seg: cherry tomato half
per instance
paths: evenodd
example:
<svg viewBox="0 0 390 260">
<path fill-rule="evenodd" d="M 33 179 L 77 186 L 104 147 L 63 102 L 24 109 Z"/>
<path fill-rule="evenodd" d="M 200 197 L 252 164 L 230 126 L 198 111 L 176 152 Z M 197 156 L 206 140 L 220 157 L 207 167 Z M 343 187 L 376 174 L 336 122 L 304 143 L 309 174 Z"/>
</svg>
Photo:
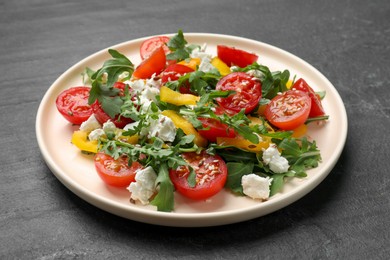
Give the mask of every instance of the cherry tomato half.
<svg viewBox="0 0 390 260">
<path fill-rule="evenodd" d="M 95 156 L 94 161 L 95 167 L 98 174 L 103 181 L 107 184 L 112 186 L 121 187 L 125 187 L 135 180 L 136 171 L 142 169 L 143 167 L 139 162 L 133 162 L 130 167 L 128 164 L 128 158 L 123 156 L 118 158 L 117 160 L 103 152 L 98 152 Z"/>
<path fill-rule="evenodd" d="M 59 95 L 56 100 L 56 106 L 58 110 L 64 118 L 70 122 L 70 123 L 79 125 L 86 120 L 91 116 L 93 112 L 91 107 L 88 103 L 89 94 L 90 88 L 85 86 L 79 86 L 77 87 L 73 87 L 63 91 Z"/>
<path fill-rule="evenodd" d="M 198 130 L 199 134 L 211 142 L 216 142 L 218 136 L 219 137 L 225 137 L 234 138 L 236 135 L 234 129 L 230 128 L 225 124 L 224 124 L 218 120 L 213 118 L 198 118 L 198 120 L 202 122 L 203 128 L 207 128 L 206 129 Z"/>
<path fill-rule="evenodd" d="M 192 153 L 186 153 L 182 154 L 183 158 L 188 162 L 195 171 L 196 177 L 196 183 L 195 187 L 190 187 L 188 183 L 188 177 L 190 172 L 187 166 L 179 166 L 176 170 L 170 169 L 170 178 L 176 190 L 185 197 L 195 200 L 203 200 L 215 195 L 223 189 L 227 179 L 227 167 L 222 158 L 217 155 L 208 155 L 205 151 L 200 154 Z"/>
<path fill-rule="evenodd" d="M 157 49 L 161 47 L 163 47 L 165 54 L 168 54 L 170 51 L 166 44 L 167 43 L 169 42 L 170 38 L 166 36 L 156 36 L 151 38 L 150 38 L 142 42 L 140 49 L 140 55 L 142 60 L 146 59 L 147 58 Z"/>
<path fill-rule="evenodd" d="M 261 83 L 249 75 L 243 72 L 233 72 L 224 77 L 217 83 L 216 88 L 218 90 L 227 91 L 232 90 L 236 92 L 225 98 L 218 98 L 216 99 L 219 105 L 225 109 L 225 110 L 230 111 L 237 113 L 244 109 L 246 114 L 250 113 L 258 104 L 261 97 Z"/>
<path fill-rule="evenodd" d="M 296 128 L 305 123 L 308 118 L 310 112 L 311 106 L 311 100 L 308 94 L 302 91 L 296 90 L 289 90 L 273 98 L 267 106 L 265 110 L 265 116 L 270 123 L 275 126 L 283 130 L 292 130 Z"/>
<path fill-rule="evenodd" d="M 308 94 L 311 99 L 311 108 L 310 112 L 309 117 L 314 117 L 326 115 L 322 105 L 321 100 L 317 94 L 315 92 L 304 79 L 301 78 L 296 81 L 292 87 L 294 90 L 294 88 L 301 91 L 308 93 Z"/>
<path fill-rule="evenodd" d="M 186 74 L 194 71 L 193 69 L 187 66 L 179 64 L 170 64 L 161 74 L 161 81 L 163 85 L 169 81 L 173 81 L 177 80 L 182 76 Z M 189 82 L 185 82 L 180 86 L 179 91 L 184 94 L 191 94 Z"/>
<path fill-rule="evenodd" d="M 223 45 L 218 45 L 217 48 L 217 56 L 225 63 L 229 66 L 229 67 L 234 65 L 238 66 L 242 68 L 247 66 L 250 65 L 256 61 L 257 61 L 258 57 L 256 54 L 247 52 L 246 51 Z"/>
<path fill-rule="evenodd" d="M 118 121 L 119 116 L 120 115 L 118 115 L 113 118 L 110 117 L 103 109 L 97 99 L 91 106 L 95 117 L 100 124 L 103 124 L 109 120 L 110 120 L 114 123 L 116 127 L 121 128 L 122 128 L 128 124 L 133 122 L 133 120 L 129 118 L 121 117 Z M 119 89 L 120 91 L 119 95 L 121 96 L 124 95 L 125 84 L 121 82 L 116 82 L 113 87 Z"/>
<path fill-rule="evenodd" d="M 164 70 L 166 63 L 166 59 L 165 52 L 163 48 L 164 47 L 159 47 L 148 57 L 139 64 L 133 73 L 133 77 L 140 79 L 146 79 L 150 78 L 153 74 L 158 74 Z"/>
</svg>

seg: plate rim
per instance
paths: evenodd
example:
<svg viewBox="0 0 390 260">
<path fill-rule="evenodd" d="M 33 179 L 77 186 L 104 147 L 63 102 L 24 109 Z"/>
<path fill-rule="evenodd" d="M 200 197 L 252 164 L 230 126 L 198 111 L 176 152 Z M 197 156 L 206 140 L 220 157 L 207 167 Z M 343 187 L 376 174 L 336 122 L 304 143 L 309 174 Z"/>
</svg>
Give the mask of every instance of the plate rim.
<svg viewBox="0 0 390 260">
<path fill-rule="evenodd" d="M 287 51 L 270 44 L 247 38 L 232 35 L 208 33 L 193 33 L 189 32 L 184 34 L 187 39 L 195 37 L 208 37 L 235 40 L 255 44 L 259 44 L 267 48 L 287 56 L 302 63 L 304 66 L 312 71 L 331 87 L 338 100 L 337 103 L 341 104 L 342 111 L 338 111 L 343 119 L 340 133 L 341 137 L 334 150 L 336 151 L 332 160 L 319 178 L 311 178 L 308 183 L 299 189 L 291 196 L 281 195 L 279 200 L 270 200 L 261 203 L 261 213 L 257 206 L 243 209 L 231 212 L 227 211 L 192 213 L 164 212 L 154 211 L 135 207 L 130 209 L 119 203 L 108 199 L 85 189 L 63 172 L 63 171 L 52 159 L 47 150 L 45 150 L 44 137 L 42 131 L 42 123 L 45 105 L 52 96 L 55 86 L 64 78 L 82 64 L 107 52 L 108 48 L 117 49 L 128 45 L 135 44 L 153 36 L 165 35 L 170 36 L 174 34 L 162 34 L 147 36 L 123 42 L 97 51 L 77 62 L 60 75 L 51 85 L 47 90 L 39 105 L 36 118 L 35 129 L 38 145 L 44 160 L 51 171 L 62 184 L 79 197 L 96 207 L 121 217 L 145 223 L 165 226 L 186 227 L 202 227 L 222 225 L 245 221 L 251 219 L 263 216 L 285 207 L 303 197 L 320 184 L 328 175 L 332 170 L 340 157 L 346 142 L 348 131 L 348 122 L 346 110 L 343 102 L 337 90 L 329 80 L 319 71 L 313 66 L 299 57 Z M 230 218 L 220 219 L 228 214 Z M 146 214 L 149 219 L 144 219 Z M 198 221 L 193 221 L 195 216 Z"/>
</svg>

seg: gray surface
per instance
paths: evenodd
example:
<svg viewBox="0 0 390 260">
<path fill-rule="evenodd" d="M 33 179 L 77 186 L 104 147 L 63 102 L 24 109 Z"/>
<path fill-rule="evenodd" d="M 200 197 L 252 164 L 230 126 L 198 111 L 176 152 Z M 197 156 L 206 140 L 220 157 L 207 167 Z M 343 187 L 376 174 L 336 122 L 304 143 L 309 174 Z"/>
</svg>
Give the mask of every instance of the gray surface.
<svg viewBox="0 0 390 260">
<path fill-rule="evenodd" d="M 1 109 L 0 120 L 0 258 L 44 259 L 65 258 L 184 258 L 195 259 L 199 257 L 214 258 L 316 259 L 383 259 L 390 254 L 390 200 L 390 155 L 389 61 L 390 23 L 390 1 L 347 1 L 343 0 L 321 1 L 290 0 L 262 1 L 97 1 L 24 1 L 0 1 L 0 105 Z M 337 165 L 323 183 L 299 201 L 270 215 L 242 223 L 219 227 L 190 229 L 161 227 L 134 222 L 114 216 L 86 203 L 68 190 L 57 180 L 44 163 L 35 138 L 35 116 L 41 99 L 53 81 L 73 64 L 96 51 L 121 42 L 149 35 L 176 32 L 179 27 L 185 32 L 203 32 L 236 35 L 266 42 L 296 54 L 320 70 L 336 87 L 345 103 L 349 119 L 349 134 L 345 148 Z"/>
</svg>

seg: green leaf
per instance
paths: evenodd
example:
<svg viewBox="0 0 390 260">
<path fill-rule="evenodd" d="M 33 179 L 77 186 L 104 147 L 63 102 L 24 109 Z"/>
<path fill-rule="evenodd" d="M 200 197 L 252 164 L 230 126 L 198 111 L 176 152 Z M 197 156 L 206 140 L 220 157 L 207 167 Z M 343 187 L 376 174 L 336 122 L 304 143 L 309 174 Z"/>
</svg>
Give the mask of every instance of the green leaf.
<svg viewBox="0 0 390 260">
<path fill-rule="evenodd" d="M 112 87 L 122 73 L 127 72 L 131 75 L 132 74 L 134 70 L 134 66 L 130 60 L 124 55 L 115 50 L 111 49 L 107 50 L 113 58 L 113 59 L 106 60 L 101 68 L 93 75 L 92 79 L 97 80 L 98 80 L 102 77 L 104 73 L 107 73 L 107 87 Z"/>
<path fill-rule="evenodd" d="M 82 78 L 83 84 L 88 85 L 92 84 L 92 77 L 95 73 L 96 72 L 88 67 L 87 66 L 82 74 Z"/>
<path fill-rule="evenodd" d="M 241 182 L 242 176 L 248 174 L 253 173 L 254 164 L 252 163 L 251 163 L 250 163 L 229 162 L 228 164 L 227 162 L 228 173 L 228 177 L 225 186 L 226 187 L 230 189 L 235 193 L 242 195 L 243 195 L 242 187 Z"/>
<path fill-rule="evenodd" d="M 166 164 L 163 164 L 159 166 L 158 176 L 156 180 L 156 185 L 159 185 L 159 191 L 158 193 L 150 203 L 155 206 L 157 207 L 158 211 L 169 212 L 171 212 L 174 208 L 174 187 L 169 177 L 168 168 Z"/>
<path fill-rule="evenodd" d="M 114 118 L 116 115 L 121 113 L 121 106 L 123 105 L 123 101 L 119 96 L 113 97 L 104 96 L 100 96 L 98 99 L 100 103 L 103 110 L 112 118 Z"/>
<path fill-rule="evenodd" d="M 272 175 L 272 182 L 270 188 L 270 196 L 272 196 L 274 195 L 282 189 L 284 183 L 284 179 L 285 175 L 283 174 L 276 174 Z"/>
<path fill-rule="evenodd" d="M 193 168 L 191 166 L 190 168 L 190 172 L 188 177 L 187 180 L 189 187 L 194 188 L 196 185 L 196 174 Z"/>
<path fill-rule="evenodd" d="M 179 61 L 184 60 L 190 57 L 189 49 L 188 51 L 186 48 L 187 41 L 184 38 L 183 32 L 179 29 L 177 34 L 175 36 L 171 37 L 167 44 L 168 48 L 172 51 L 167 56 L 168 61 L 169 60 L 175 60 Z"/>
<path fill-rule="evenodd" d="M 92 81 L 89 99 L 88 100 L 88 104 L 93 104 L 97 99 L 102 106 L 102 108 L 110 117 L 115 118 L 113 117 L 121 112 L 120 108 L 123 104 L 123 102 L 118 96 L 119 90 L 112 87 L 117 80 L 118 80 L 119 76 L 125 72 L 128 72 L 130 76 L 134 70 L 134 66 L 130 60 L 124 55 L 113 49 L 109 49 L 108 52 L 114 58 L 108 60 L 104 62 L 103 66 L 98 70 L 90 77 Z M 103 85 L 102 79 L 105 72 L 107 75 L 107 80 L 106 85 Z"/>
</svg>

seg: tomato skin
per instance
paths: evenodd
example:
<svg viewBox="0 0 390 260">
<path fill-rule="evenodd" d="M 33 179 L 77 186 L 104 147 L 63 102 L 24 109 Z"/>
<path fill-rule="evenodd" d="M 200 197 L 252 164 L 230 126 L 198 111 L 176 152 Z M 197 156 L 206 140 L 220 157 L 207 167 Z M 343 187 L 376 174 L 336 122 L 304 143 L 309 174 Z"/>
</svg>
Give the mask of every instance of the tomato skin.
<svg viewBox="0 0 390 260">
<path fill-rule="evenodd" d="M 73 87 L 66 90 L 60 93 L 56 99 L 56 106 L 58 110 L 64 118 L 68 121 L 73 124 L 79 125 L 86 120 L 91 116 L 93 112 L 91 107 L 88 103 L 89 94 L 90 88 L 85 86 L 76 86 L 78 87 Z"/>
<path fill-rule="evenodd" d="M 142 60 L 146 59 L 147 58 L 157 49 L 161 47 L 162 47 L 166 55 L 167 54 L 171 51 L 170 50 L 165 44 L 169 42 L 170 38 L 166 36 L 156 36 L 151 38 L 150 38 L 142 42 L 140 49 L 140 55 Z"/>
<path fill-rule="evenodd" d="M 174 81 L 178 79 L 179 79 L 179 77 L 194 71 L 193 69 L 187 66 L 179 64 L 170 64 L 161 74 L 162 85 L 169 81 Z"/>
<path fill-rule="evenodd" d="M 325 115 L 325 110 L 324 110 L 322 105 L 321 100 L 315 92 L 304 79 L 301 78 L 296 81 L 292 87 L 294 89 L 295 89 L 308 93 L 310 98 L 311 98 L 311 108 L 310 112 L 309 117 L 314 117 L 321 116 Z"/>
<path fill-rule="evenodd" d="M 237 113 L 244 109 L 246 114 L 250 113 L 258 104 L 261 97 L 261 83 L 249 75 L 243 72 L 233 72 L 224 77 L 217 83 L 216 88 L 218 90 L 227 91 L 232 90 L 236 92 L 225 98 L 216 98 L 217 103 L 227 111 Z"/>
<path fill-rule="evenodd" d="M 161 81 L 163 85 L 169 81 L 173 81 L 177 80 L 182 76 L 186 74 L 194 71 L 193 69 L 187 66 L 179 64 L 170 64 L 161 74 Z M 179 89 L 180 93 L 185 94 L 191 94 L 189 82 L 185 82 L 181 85 Z"/>
<path fill-rule="evenodd" d="M 139 162 L 133 162 L 131 166 L 128 165 L 128 161 L 127 157 L 120 157 L 116 160 L 103 152 L 98 152 L 95 156 L 94 161 L 96 170 L 99 176 L 106 184 L 117 187 L 127 187 L 130 183 L 135 181 L 136 171 L 142 169 L 143 167 Z"/>
<path fill-rule="evenodd" d="M 117 128 L 122 128 L 126 126 L 128 124 L 133 122 L 134 121 L 130 118 L 121 117 L 119 121 L 119 115 L 117 115 L 113 118 L 110 117 L 103 109 L 97 99 L 91 106 L 92 108 L 93 113 L 95 117 L 100 124 L 103 124 L 109 120 L 110 120 L 114 123 Z M 124 95 L 125 84 L 121 82 L 117 82 L 112 86 L 115 88 L 119 89 L 120 91 L 119 95 L 122 96 Z"/>
<path fill-rule="evenodd" d="M 265 116 L 270 123 L 275 126 L 283 130 L 292 130 L 302 125 L 308 119 L 311 107 L 311 100 L 308 94 L 305 92 L 297 90 L 289 90 L 273 98 L 267 106 L 265 110 Z"/>
<path fill-rule="evenodd" d="M 238 66 L 242 68 L 252 64 L 256 61 L 258 60 L 258 56 L 254 53 L 250 53 L 246 51 L 223 45 L 218 45 L 217 48 L 217 56 L 225 63 L 230 67 L 234 65 Z"/>
<path fill-rule="evenodd" d="M 163 47 L 160 47 L 157 49 L 148 57 L 139 64 L 133 73 L 133 77 L 140 79 L 146 79 L 150 78 L 153 74 L 158 74 L 164 70 L 166 63 L 166 56 Z"/>
<path fill-rule="evenodd" d="M 202 130 L 198 130 L 199 134 L 211 142 L 216 142 L 218 136 L 219 137 L 225 137 L 234 138 L 236 135 L 234 129 L 230 128 L 225 124 L 224 124 L 218 120 L 213 118 L 198 118 L 198 120 L 202 122 L 203 127 L 209 129 Z"/>
<path fill-rule="evenodd" d="M 223 189 L 227 179 L 227 168 L 226 164 L 220 156 L 216 155 L 209 155 L 204 150 L 201 154 L 191 153 L 186 153 L 182 154 L 183 158 L 193 167 L 197 176 L 197 182 L 195 187 L 190 187 L 187 180 L 189 174 L 189 170 L 187 166 L 181 166 L 175 170 L 171 169 L 169 172 L 170 178 L 176 190 L 185 197 L 195 200 L 203 200 L 212 197 Z M 202 177 L 206 178 L 202 184 Z"/>
</svg>

